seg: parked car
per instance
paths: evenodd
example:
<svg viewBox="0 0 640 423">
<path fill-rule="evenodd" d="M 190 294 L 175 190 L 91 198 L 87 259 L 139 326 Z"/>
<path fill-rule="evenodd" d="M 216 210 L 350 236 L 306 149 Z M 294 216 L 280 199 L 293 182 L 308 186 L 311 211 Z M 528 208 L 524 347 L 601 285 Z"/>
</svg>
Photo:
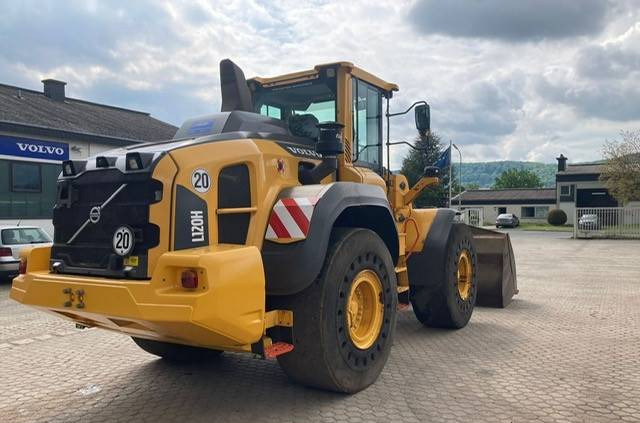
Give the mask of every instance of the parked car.
<svg viewBox="0 0 640 423">
<path fill-rule="evenodd" d="M 599 227 L 599 220 L 597 214 L 583 214 L 578 220 L 578 228 L 581 230 L 597 230 Z"/>
<path fill-rule="evenodd" d="M 505 227 L 510 227 L 514 228 L 518 226 L 519 226 L 519 220 L 517 216 L 515 214 L 505 213 L 506 214 L 501 214 L 497 216 L 496 223 L 496 228 Z"/>
<path fill-rule="evenodd" d="M 38 227 L 34 226 L 2 226 L 0 229 L 0 281 L 12 278 L 18 274 L 19 264 L 19 255 L 22 248 L 36 244 L 53 243 L 50 237 L 45 231 Z"/>
</svg>

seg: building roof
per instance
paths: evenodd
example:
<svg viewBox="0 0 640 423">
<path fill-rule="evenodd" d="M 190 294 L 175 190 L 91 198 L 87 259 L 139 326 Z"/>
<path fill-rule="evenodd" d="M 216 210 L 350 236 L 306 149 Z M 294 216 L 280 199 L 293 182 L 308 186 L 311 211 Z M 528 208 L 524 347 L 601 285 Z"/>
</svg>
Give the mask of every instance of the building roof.
<svg viewBox="0 0 640 423">
<path fill-rule="evenodd" d="M 556 174 L 563 175 L 567 175 L 590 174 L 601 174 L 603 164 L 599 163 L 579 163 L 577 164 L 568 164 L 565 171 L 560 171 Z"/>
<path fill-rule="evenodd" d="M 53 99 L 38 91 L 8 85 L 0 84 L 0 122 L 17 127 L 29 126 L 42 130 L 43 128 L 71 133 L 85 134 L 116 139 L 134 141 L 138 140 L 147 141 L 163 140 L 172 138 L 177 130 L 175 126 L 166 123 L 152 117 L 147 113 L 65 97 L 63 101 Z"/>
<path fill-rule="evenodd" d="M 499 204 L 544 204 L 556 202 L 556 188 L 520 188 L 518 189 L 490 189 L 470 190 L 466 191 L 461 194 L 462 204 L 484 204 L 488 205 Z M 452 198 L 452 204 L 456 204 L 459 200 L 459 195 Z"/>
</svg>

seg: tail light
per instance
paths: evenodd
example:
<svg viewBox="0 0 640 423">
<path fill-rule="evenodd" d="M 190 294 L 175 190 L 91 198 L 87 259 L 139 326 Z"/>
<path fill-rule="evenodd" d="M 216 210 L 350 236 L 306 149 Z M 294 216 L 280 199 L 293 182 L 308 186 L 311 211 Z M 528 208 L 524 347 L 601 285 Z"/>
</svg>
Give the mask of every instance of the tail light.
<svg viewBox="0 0 640 423">
<path fill-rule="evenodd" d="M 198 286 L 198 276 L 196 270 L 184 270 L 181 274 L 181 284 L 183 288 L 188 289 L 196 289 Z"/>
<path fill-rule="evenodd" d="M 25 258 L 21 258 L 19 266 L 19 274 L 26 274 L 27 268 L 27 259 Z"/>
<path fill-rule="evenodd" d="M 0 257 L 8 257 L 12 256 L 12 252 L 11 248 L 3 247 L 1 248 L 0 249 Z"/>
</svg>

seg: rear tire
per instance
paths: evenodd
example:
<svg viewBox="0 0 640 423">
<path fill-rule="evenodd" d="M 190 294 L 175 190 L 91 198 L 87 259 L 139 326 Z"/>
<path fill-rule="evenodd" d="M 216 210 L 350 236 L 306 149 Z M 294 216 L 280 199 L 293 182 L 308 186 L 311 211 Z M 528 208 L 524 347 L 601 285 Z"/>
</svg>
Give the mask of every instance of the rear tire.
<svg viewBox="0 0 640 423">
<path fill-rule="evenodd" d="M 294 350 L 277 358 L 279 364 L 290 379 L 307 386 L 345 393 L 356 393 L 375 382 L 382 370 L 390 353 L 396 320 L 397 294 L 395 268 L 390 254 L 385 244 L 377 234 L 367 229 L 338 228 L 333 230 L 330 244 L 321 273 L 311 286 L 297 294 L 272 299 L 278 307 L 292 310 L 294 318 Z"/>
<path fill-rule="evenodd" d="M 457 329 L 466 326 L 473 312 L 477 296 L 477 258 L 470 231 L 466 225 L 460 224 L 454 224 L 452 228 L 446 248 L 445 275 L 445 280 L 434 284 L 410 286 L 410 297 L 414 312 L 419 321 L 427 326 Z M 464 261 L 465 271 L 459 268 Z"/>
<path fill-rule="evenodd" d="M 160 357 L 168 361 L 175 362 L 199 362 L 208 360 L 220 356 L 223 351 L 185 345 L 152 340 L 142 338 L 132 337 L 132 339 L 140 348 L 149 353 Z"/>
</svg>

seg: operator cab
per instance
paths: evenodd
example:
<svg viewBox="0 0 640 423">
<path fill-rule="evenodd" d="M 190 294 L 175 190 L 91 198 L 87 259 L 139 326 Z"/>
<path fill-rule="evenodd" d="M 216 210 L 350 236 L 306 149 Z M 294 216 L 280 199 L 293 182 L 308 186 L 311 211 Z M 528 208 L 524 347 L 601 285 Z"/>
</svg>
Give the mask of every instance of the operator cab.
<svg viewBox="0 0 640 423">
<path fill-rule="evenodd" d="M 395 84 L 388 83 L 358 68 L 348 62 L 338 62 L 315 66 L 313 70 L 305 71 L 269 78 L 253 78 L 248 81 L 252 93 L 254 112 L 285 121 L 292 134 L 313 139 L 317 138 L 317 131 L 315 127 L 318 123 L 334 121 L 344 125 L 343 138 L 345 147 L 346 161 L 382 172 L 383 120 L 383 99 L 389 100 L 398 88 Z M 351 110 L 339 110 L 337 104 L 352 104 Z M 350 100 L 344 103 L 341 96 L 345 96 Z"/>
</svg>

